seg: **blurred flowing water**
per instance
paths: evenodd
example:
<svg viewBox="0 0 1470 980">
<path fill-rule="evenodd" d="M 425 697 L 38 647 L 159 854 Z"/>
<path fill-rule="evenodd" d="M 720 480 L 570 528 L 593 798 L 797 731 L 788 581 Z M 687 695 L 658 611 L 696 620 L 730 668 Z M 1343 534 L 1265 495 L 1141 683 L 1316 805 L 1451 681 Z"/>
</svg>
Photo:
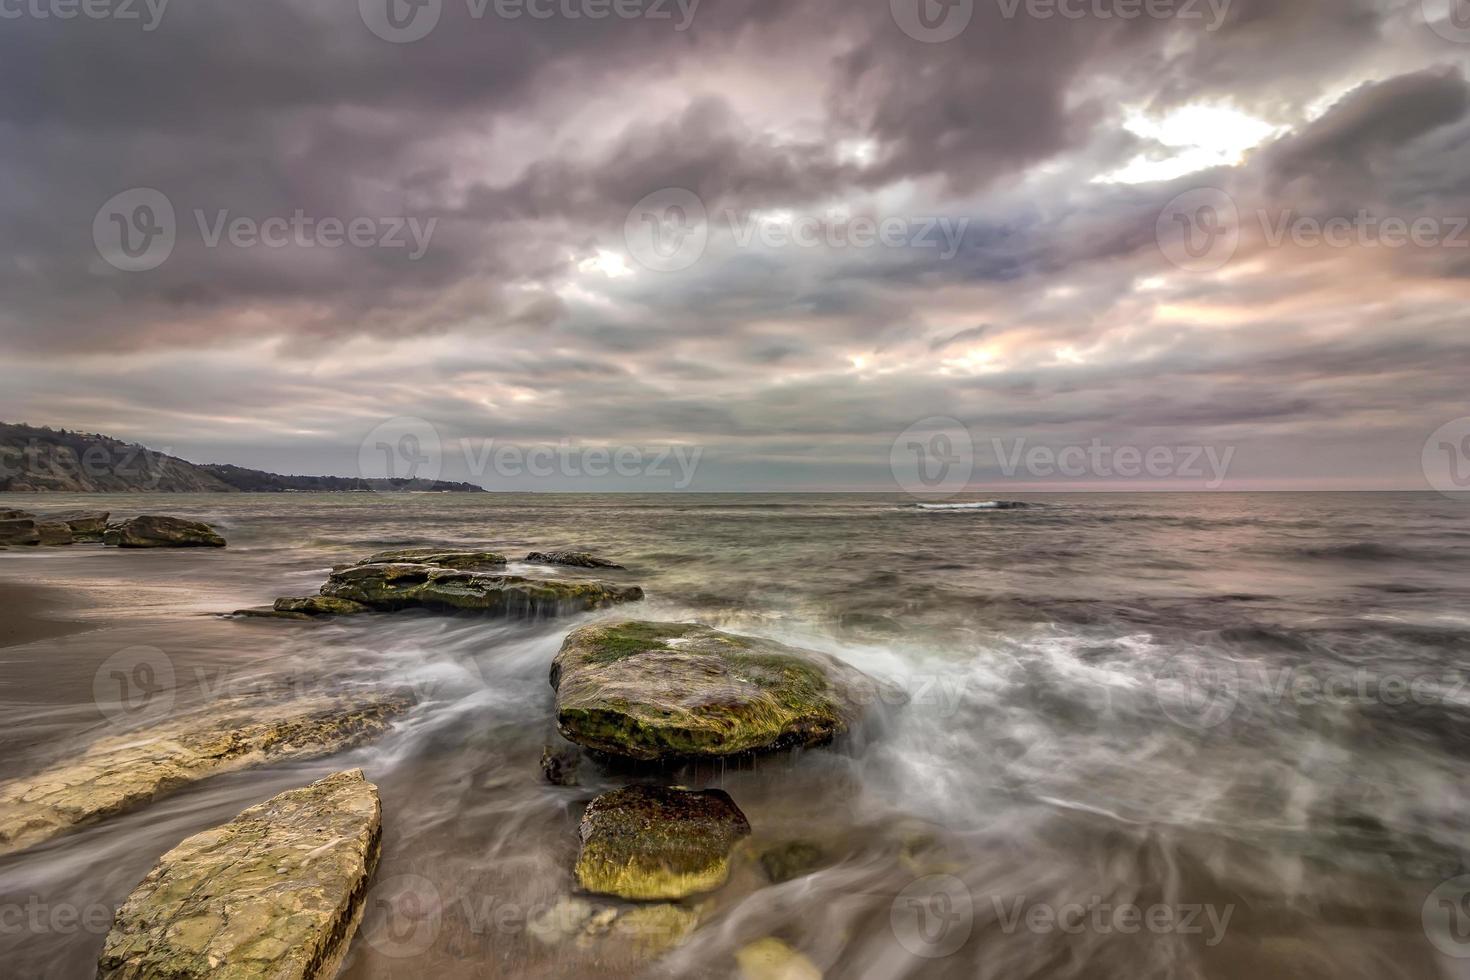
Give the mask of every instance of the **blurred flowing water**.
<svg viewBox="0 0 1470 980">
<path fill-rule="evenodd" d="M 1026 495 L 1029 509 L 922 508 L 901 495 L 431 495 L 7 496 L 7 507 L 172 514 L 215 522 L 230 540 L 228 551 L 121 552 L 94 546 L 0 552 L 0 613 L 21 615 L 6 585 L 53 585 L 86 631 L 0 649 L 0 778 L 26 774 L 94 739 L 137 724 L 119 707 L 107 663 L 148 661 L 170 711 L 245 691 L 407 684 L 420 702 L 387 737 L 331 758 L 230 774 L 0 862 L 0 973 L 21 977 L 91 977 L 110 913 L 166 849 L 275 793 L 345 767 L 361 765 L 383 793 L 385 846 L 365 921 L 342 974 L 347 978 L 653 975 L 739 976 L 736 953 L 750 942 L 776 936 L 831 977 L 1128 978 L 1202 977 L 1405 978 L 1459 976 L 1470 950 L 1470 907 L 1448 882 L 1470 870 L 1470 507 L 1430 494 Z M 223 619 L 214 614 L 315 591 L 332 564 L 412 545 L 592 550 L 629 566 L 611 576 L 646 587 L 649 600 L 611 615 L 698 621 L 826 650 L 903 688 L 907 701 L 875 704 L 871 723 L 832 747 L 653 774 L 582 765 L 580 787 L 550 786 L 538 771 L 543 745 L 557 744 L 547 670 L 564 633 L 589 618 L 528 622 L 407 614 L 307 623 Z M 640 778 L 727 790 L 754 826 L 726 887 L 697 903 L 702 925 L 679 950 L 651 960 L 631 940 L 548 935 L 544 913 L 573 893 L 579 811 L 595 794 Z M 814 872 L 773 884 L 757 856 L 793 840 L 817 845 L 824 856 Z"/>
</svg>

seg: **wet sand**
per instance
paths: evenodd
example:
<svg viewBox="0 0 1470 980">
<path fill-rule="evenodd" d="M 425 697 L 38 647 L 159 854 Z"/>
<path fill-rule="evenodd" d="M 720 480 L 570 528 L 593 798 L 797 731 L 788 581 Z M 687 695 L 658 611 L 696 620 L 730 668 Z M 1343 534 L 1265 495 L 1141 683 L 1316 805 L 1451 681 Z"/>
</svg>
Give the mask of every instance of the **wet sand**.
<svg viewBox="0 0 1470 980">
<path fill-rule="evenodd" d="M 42 640 L 62 637 L 96 628 L 95 625 L 66 618 L 67 614 L 79 608 L 77 598 L 59 589 L 41 586 L 7 577 L 0 579 L 0 648 L 18 646 Z"/>
</svg>

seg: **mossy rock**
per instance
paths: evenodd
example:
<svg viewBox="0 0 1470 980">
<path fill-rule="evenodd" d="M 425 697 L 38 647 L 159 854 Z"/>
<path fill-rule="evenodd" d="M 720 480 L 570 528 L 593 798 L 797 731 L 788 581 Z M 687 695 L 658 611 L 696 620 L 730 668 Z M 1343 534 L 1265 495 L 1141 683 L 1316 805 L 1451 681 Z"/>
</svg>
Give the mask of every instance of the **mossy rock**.
<svg viewBox="0 0 1470 980">
<path fill-rule="evenodd" d="M 78 542 L 92 542 L 101 541 L 106 529 L 110 513 L 105 511 L 71 511 L 46 515 L 42 520 L 63 523 L 71 530 L 74 540 Z"/>
<path fill-rule="evenodd" d="M 732 756 L 743 753 L 823 743 L 850 730 L 881 689 L 874 679 L 826 654 L 790 647 L 765 639 L 725 633 L 700 624 L 626 621 L 590 624 L 570 633 L 550 668 L 559 729 L 568 739 L 596 750 L 641 761 Z"/>
<path fill-rule="evenodd" d="M 552 579 L 544 580 L 519 576 L 460 570 L 419 563 L 391 562 L 351 566 L 334 571 L 321 590 L 322 596 L 353 601 L 382 611 L 418 608 L 476 611 L 509 616 L 550 616 L 576 613 L 643 598 L 643 591 L 635 586 L 618 586 L 603 582 Z"/>
<path fill-rule="evenodd" d="M 492 570 L 507 564 L 508 559 L 503 555 L 486 551 L 458 551 L 430 548 L 419 548 L 380 552 L 356 563 L 360 566 L 380 564 L 405 563 L 420 564 L 460 570 Z"/>
<path fill-rule="evenodd" d="M 372 611 L 370 607 L 364 604 L 350 600 L 319 595 L 299 598 L 284 597 L 276 599 L 273 606 L 274 611 L 285 613 L 298 613 L 310 616 L 351 615 L 367 613 Z"/>
<path fill-rule="evenodd" d="M 108 527 L 102 536 L 103 544 L 125 548 L 146 548 L 225 547 L 227 543 L 211 526 L 203 523 L 173 517 L 148 515 L 134 518 Z"/>
<path fill-rule="evenodd" d="M 580 827 L 581 848 L 575 872 L 580 886 L 590 892 L 639 901 L 672 900 L 710 891 L 723 885 L 728 876 L 730 851 L 750 831 L 748 820 L 726 793 L 718 790 L 696 791 L 635 785 L 599 796 L 586 808 Z"/>
<path fill-rule="evenodd" d="M 782 941 L 773 937 L 768 937 L 745 945 L 735 954 L 741 980 L 822 980 L 823 973 L 811 960 Z"/>
<path fill-rule="evenodd" d="M 245 811 L 227 824 L 192 836 L 164 855 L 120 908 L 99 960 L 98 980 L 194 980 L 208 977 L 235 980 L 318 980 L 335 976 L 361 920 L 368 883 L 380 855 L 381 811 L 377 789 L 359 770 L 350 770 L 282 794 Z"/>
<path fill-rule="evenodd" d="M 40 544 L 41 539 L 37 529 L 38 522 L 34 519 L 29 517 L 16 517 L 7 519 L 0 519 L 0 544 L 20 546 L 31 546 Z"/>
</svg>

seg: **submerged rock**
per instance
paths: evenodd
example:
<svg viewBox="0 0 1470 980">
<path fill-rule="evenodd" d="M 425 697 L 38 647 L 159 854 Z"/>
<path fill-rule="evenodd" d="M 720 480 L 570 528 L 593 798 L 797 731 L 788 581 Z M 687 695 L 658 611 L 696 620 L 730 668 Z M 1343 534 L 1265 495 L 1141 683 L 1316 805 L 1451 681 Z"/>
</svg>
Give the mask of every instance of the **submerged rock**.
<svg viewBox="0 0 1470 980">
<path fill-rule="evenodd" d="M 0 521 L 5 521 L 19 519 L 32 519 L 36 516 L 26 511 L 15 509 L 4 509 L 0 511 Z"/>
<path fill-rule="evenodd" d="M 167 853 L 132 892 L 118 912 L 99 961 L 98 980 L 191 980 L 208 977 L 242 980 L 322 980 L 335 976 L 364 912 L 364 895 L 380 854 L 381 812 L 377 787 L 364 779 L 362 770 L 350 770 L 279 795 L 244 812 L 227 824 L 192 836 Z"/>
<path fill-rule="evenodd" d="M 566 746 L 554 747 L 549 745 L 544 747 L 541 759 L 541 770 L 547 782 L 559 786 L 578 786 L 578 777 L 577 773 L 581 759 L 580 750 L 575 746 Z"/>
<path fill-rule="evenodd" d="M 101 541 L 111 513 L 104 511 L 72 511 L 47 515 L 42 520 L 66 524 L 72 533 L 74 540 L 78 542 Z"/>
<path fill-rule="evenodd" d="M 461 570 L 493 570 L 508 563 L 504 555 L 492 552 L 477 551 L 463 552 L 430 548 L 418 548 L 377 553 L 357 563 L 358 566 L 402 563 L 419 564 Z"/>
<path fill-rule="evenodd" d="M 826 654 L 789 647 L 769 640 L 720 632 L 702 624 L 624 621 L 591 624 L 570 632 L 551 667 L 559 730 L 569 739 L 592 749 L 643 761 L 724 756 L 754 751 L 822 743 L 849 730 L 880 691 L 877 681 Z"/>
<path fill-rule="evenodd" d="M 635 785 L 599 796 L 587 807 L 580 825 L 581 848 L 575 872 L 580 886 L 590 892 L 641 901 L 678 899 L 719 888 L 729 876 L 729 852 L 751 830 L 747 819 L 727 794 L 719 790 L 695 791 Z"/>
<path fill-rule="evenodd" d="M 379 610 L 395 610 L 419 607 L 454 610 L 473 610 L 505 615 L 555 615 L 581 612 L 643 598 L 641 588 L 593 581 L 531 579 L 519 576 L 460 570 L 419 563 L 390 562 L 346 567 L 333 572 L 321 591 L 323 596 L 351 600 Z"/>
<path fill-rule="evenodd" d="M 37 521 L 30 517 L 16 517 L 0 521 L 0 545 L 22 545 L 27 546 L 38 545 L 41 539 L 37 529 Z"/>
<path fill-rule="evenodd" d="M 149 729 L 98 740 L 77 756 L 36 774 L 0 783 L 0 854 L 20 850 L 80 826 L 141 807 L 171 791 L 209 776 L 283 759 L 327 755 L 386 731 L 393 717 L 410 708 L 412 699 L 398 693 L 284 698 L 242 697 L 210 704 Z"/>
<path fill-rule="evenodd" d="M 768 878 L 772 883 L 779 884 L 812 873 L 829 862 L 821 846 L 805 841 L 791 841 L 767 849 L 760 854 L 759 861 Z"/>
<path fill-rule="evenodd" d="M 165 516 L 141 516 L 108 527 L 102 536 L 104 544 L 125 548 L 197 547 L 226 547 L 226 541 L 207 524 Z"/>
<path fill-rule="evenodd" d="M 534 552 L 527 555 L 524 561 L 528 563 L 555 565 L 589 568 L 624 569 L 623 565 L 584 552 L 559 551 L 555 552 Z"/>
<path fill-rule="evenodd" d="M 742 980 L 822 980 L 822 971 L 808 958 L 777 938 L 769 937 L 744 945 L 735 955 Z"/>
</svg>

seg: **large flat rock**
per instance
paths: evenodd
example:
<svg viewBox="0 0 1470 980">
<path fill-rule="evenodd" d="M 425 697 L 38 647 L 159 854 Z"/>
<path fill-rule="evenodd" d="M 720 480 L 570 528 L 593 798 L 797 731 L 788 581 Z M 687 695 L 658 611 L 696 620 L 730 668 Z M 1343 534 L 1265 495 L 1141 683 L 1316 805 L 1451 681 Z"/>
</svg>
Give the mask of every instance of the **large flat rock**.
<svg viewBox="0 0 1470 980">
<path fill-rule="evenodd" d="M 335 975 L 360 922 L 367 885 L 378 861 L 381 824 L 378 791 L 353 769 L 279 795 L 245 811 L 228 824 L 191 836 L 165 855 L 121 906 L 99 961 L 98 980 L 327 980 Z"/>
<path fill-rule="evenodd" d="M 675 900 L 719 888 L 728 878 L 730 851 L 751 831 L 747 819 L 726 793 L 718 790 L 697 791 L 649 786 L 632 786 L 601 795 L 588 805 L 580 825 L 581 847 L 575 871 L 579 883 L 586 891 L 633 900 Z"/>
<path fill-rule="evenodd" d="M 216 702 L 148 729 L 102 739 L 87 747 L 81 754 L 34 775 L 0 783 L 0 854 L 20 850 L 84 825 L 143 806 L 173 790 L 210 776 L 278 760 L 326 755 L 378 735 L 413 702 L 404 694 L 373 694 L 272 698 L 255 696 Z"/>
<path fill-rule="evenodd" d="M 748 752 L 817 744 L 849 731 L 881 689 L 872 678 L 824 653 L 790 647 L 770 640 L 721 632 L 700 623 L 601 622 L 576 629 L 567 637 L 551 668 L 559 730 L 570 740 L 595 750 L 639 760 L 724 757 Z"/>
<path fill-rule="evenodd" d="M 507 616 L 539 616 L 564 615 L 642 599 L 643 591 L 635 586 L 621 586 L 600 581 L 567 579 L 536 579 L 412 562 L 383 562 L 351 566 L 334 571 L 321 590 L 322 596 L 353 601 L 382 611 L 416 608 L 477 611 Z"/>
<path fill-rule="evenodd" d="M 147 515 L 133 518 L 108 527 L 102 536 L 103 544 L 125 548 L 226 547 L 226 541 L 210 525 L 174 517 Z"/>
</svg>

